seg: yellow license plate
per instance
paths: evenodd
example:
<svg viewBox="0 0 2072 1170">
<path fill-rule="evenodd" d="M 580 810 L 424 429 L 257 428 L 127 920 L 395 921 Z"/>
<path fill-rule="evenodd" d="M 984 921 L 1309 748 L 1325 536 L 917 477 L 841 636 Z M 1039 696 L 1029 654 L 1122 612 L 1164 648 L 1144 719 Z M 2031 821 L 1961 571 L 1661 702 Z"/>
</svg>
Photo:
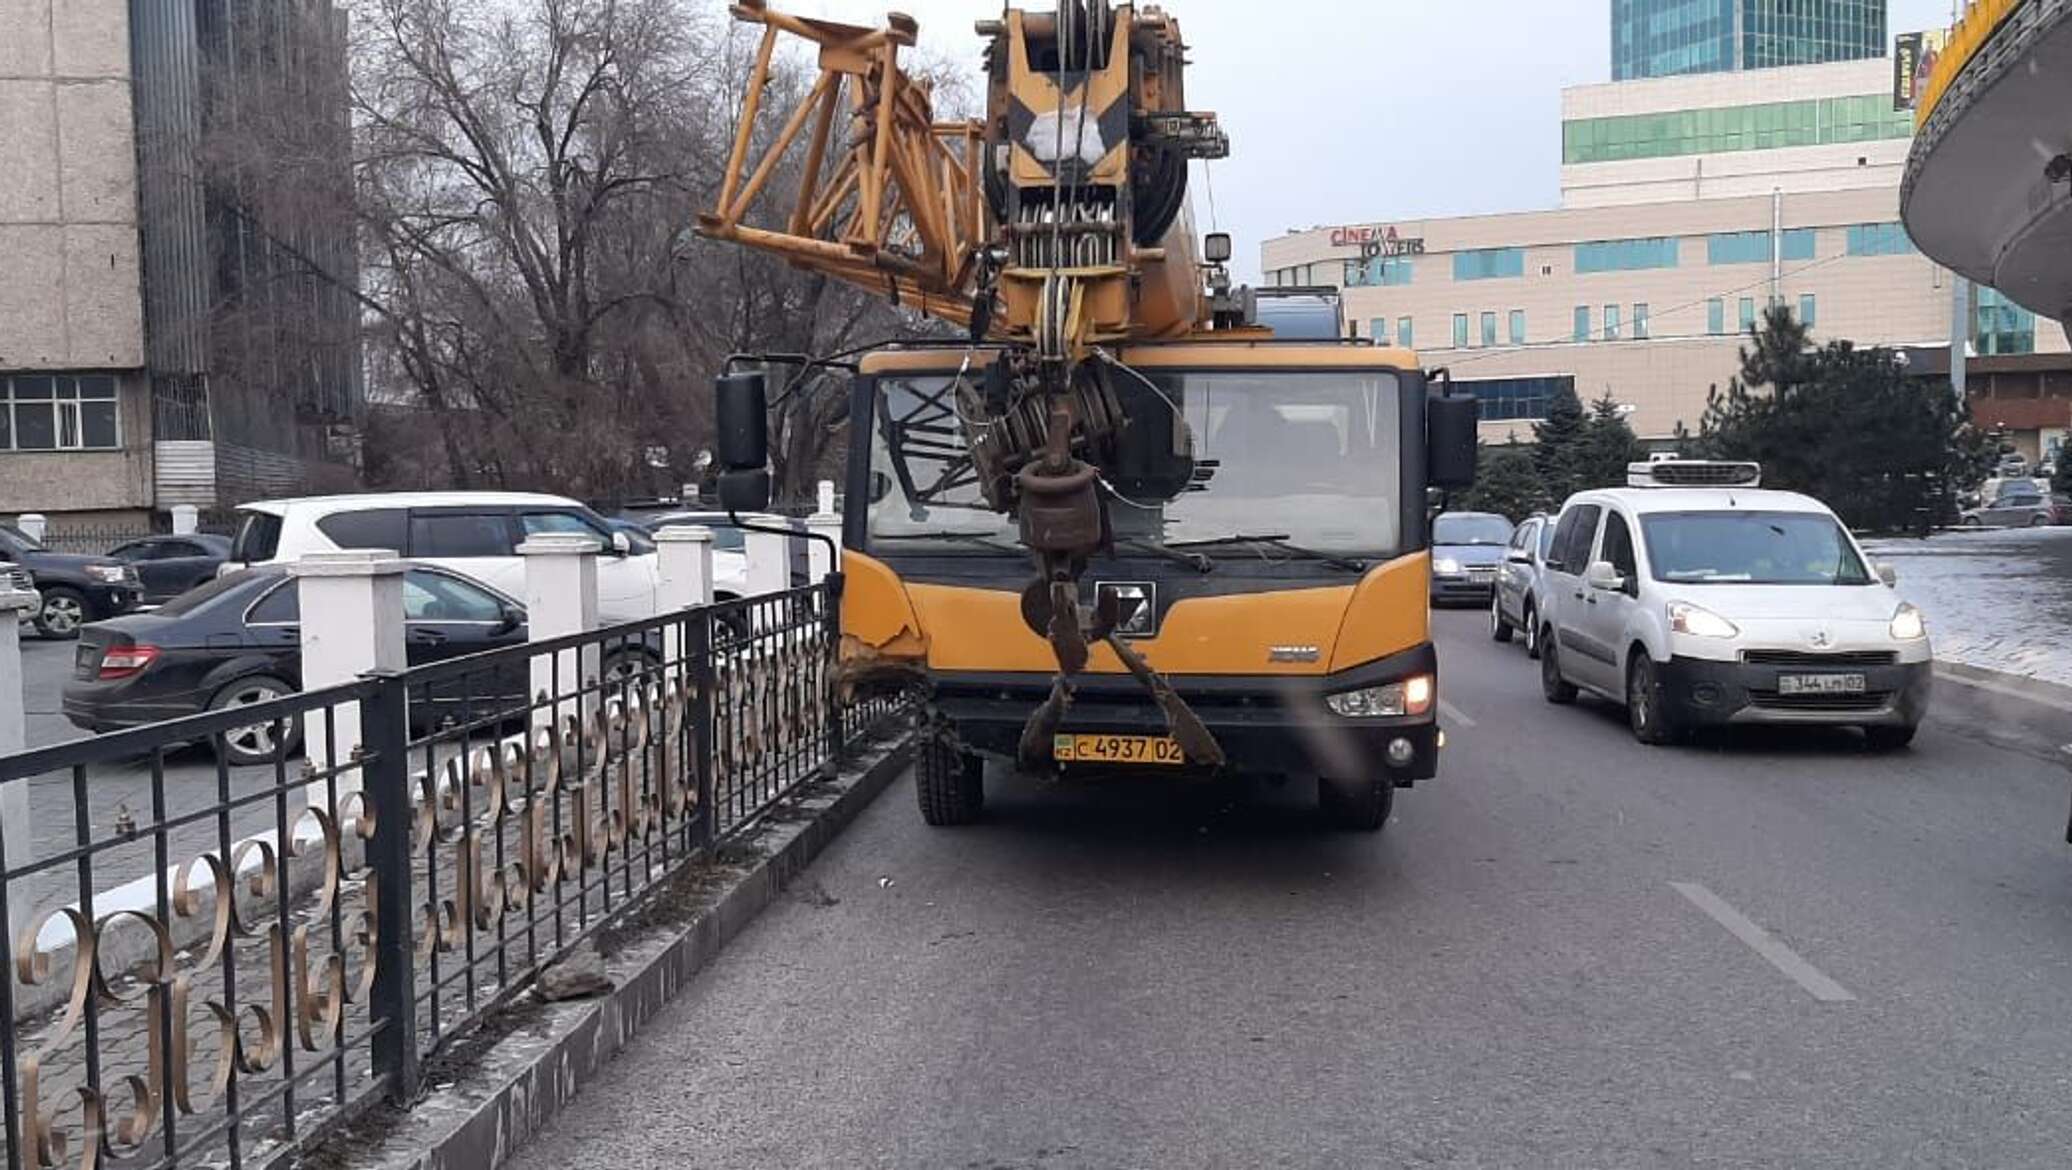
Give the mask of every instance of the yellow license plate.
<svg viewBox="0 0 2072 1170">
<path fill-rule="evenodd" d="M 1061 762 L 1089 762 L 1180 766 L 1186 763 L 1185 754 L 1175 740 L 1163 737 L 1065 734 L 1054 738 L 1054 757 Z"/>
</svg>

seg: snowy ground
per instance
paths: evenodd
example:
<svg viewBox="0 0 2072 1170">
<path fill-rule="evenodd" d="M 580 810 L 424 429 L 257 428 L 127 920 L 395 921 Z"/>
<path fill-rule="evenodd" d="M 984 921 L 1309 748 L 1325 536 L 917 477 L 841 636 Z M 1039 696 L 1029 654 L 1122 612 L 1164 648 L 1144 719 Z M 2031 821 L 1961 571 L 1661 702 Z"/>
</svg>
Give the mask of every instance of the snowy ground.
<svg viewBox="0 0 2072 1170">
<path fill-rule="evenodd" d="M 1866 543 L 1873 557 L 1896 567 L 1900 593 L 1926 611 L 1937 658 L 2072 685 L 2072 527 L 2053 528 L 1944 533 L 1925 540 L 1879 540 Z"/>
</svg>

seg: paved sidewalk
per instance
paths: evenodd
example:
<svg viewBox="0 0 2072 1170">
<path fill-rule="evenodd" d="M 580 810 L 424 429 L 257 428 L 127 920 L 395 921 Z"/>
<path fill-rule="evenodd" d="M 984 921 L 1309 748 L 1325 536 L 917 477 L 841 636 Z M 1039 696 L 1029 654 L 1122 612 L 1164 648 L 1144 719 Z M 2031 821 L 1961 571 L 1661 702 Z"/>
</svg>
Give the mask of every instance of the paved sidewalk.
<svg viewBox="0 0 2072 1170">
<path fill-rule="evenodd" d="M 1871 555 L 1896 567 L 1899 575 L 1899 593 L 1925 610 L 1938 659 L 2072 686 L 2072 527 L 1942 533 L 1925 540 L 1890 539 L 1866 542 Z"/>
</svg>

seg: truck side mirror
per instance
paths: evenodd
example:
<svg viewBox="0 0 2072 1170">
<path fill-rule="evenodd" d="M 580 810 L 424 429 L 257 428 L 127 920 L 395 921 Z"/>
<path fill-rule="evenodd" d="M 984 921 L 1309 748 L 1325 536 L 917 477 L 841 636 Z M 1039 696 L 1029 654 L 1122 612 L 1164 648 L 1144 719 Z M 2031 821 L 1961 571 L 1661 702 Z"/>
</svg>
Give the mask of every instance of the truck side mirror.
<svg viewBox="0 0 2072 1170">
<path fill-rule="evenodd" d="M 771 485 L 768 464 L 768 401 L 766 377 L 760 372 L 722 374 L 715 381 L 717 436 L 717 453 L 721 468 L 718 486 L 721 505 L 731 513 L 766 511 L 770 503 Z"/>
<path fill-rule="evenodd" d="M 1479 403 L 1472 395 L 1450 396 L 1433 395 L 1427 398 L 1427 477 L 1429 485 L 1456 490 L 1472 486 L 1476 476 Z"/>
</svg>

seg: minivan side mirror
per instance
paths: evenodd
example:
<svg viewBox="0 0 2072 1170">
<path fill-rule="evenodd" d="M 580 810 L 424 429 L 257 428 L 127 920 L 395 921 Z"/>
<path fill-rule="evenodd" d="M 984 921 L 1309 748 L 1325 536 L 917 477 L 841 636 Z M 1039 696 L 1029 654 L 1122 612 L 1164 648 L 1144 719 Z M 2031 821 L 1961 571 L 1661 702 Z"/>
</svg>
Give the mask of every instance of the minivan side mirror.
<svg viewBox="0 0 2072 1170">
<path fill-rule="evenodd" d="M 1529 549 L 1513 548 L 1508 551 L 1506 559 L 1510 564 L 1528 565 L 1532 564 L 1532 554 Z"/>
<path fill-rule="evenodd" d="M 1479 403 L 1472 395 L 1451 396 L 1435 394 L 1428 397 L 1426 434 L 1428 483 L 1442 488 L 1457 489 L 1471 487 L 1476 476 Z"/>
<path fill-rule="evenodd" d="M 721 504 L 731 513 L 766 511 L 772 491 L 768 469 L 768 399 L 766 375 L 757 371 L 723 374 L 715 381 L 717 435 L 716 443 L 721 472 L 718 485 Z"/>
<path fill-rule="evenodd" d="M 626 532 L 614 530 L 611 534 L 611 545 L 615 554 L 622 557 L 630 555 L 633 550 L 632 541 Z"/>
<path fill-rule="evenodd" d="M 1887 587 L 1896 587 L 1898 578 L 1896 568 L 1888 563 L 1876 563 L 1875 572 L 1879 580 Z"/>
<path fill-rule="evenodd" d="M 1626 587 L 1626 580 L 1609 561 L 1597 561 L 1591 563 L 1586 571 L 1585 582 L 1591 589 L 1604 592 L 1623 592 Z"/>
</svg>

